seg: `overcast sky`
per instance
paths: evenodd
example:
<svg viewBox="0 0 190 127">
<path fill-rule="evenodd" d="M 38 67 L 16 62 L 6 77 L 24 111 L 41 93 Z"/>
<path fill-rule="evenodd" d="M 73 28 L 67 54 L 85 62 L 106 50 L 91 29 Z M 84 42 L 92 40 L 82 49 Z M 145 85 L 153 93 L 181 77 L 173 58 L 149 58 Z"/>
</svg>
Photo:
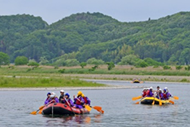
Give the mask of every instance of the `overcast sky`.
<svg viewBox="0 0 190 127">
<path fill-rule="evenodd" d="M 84 12 L 99 12 L 112 17 L 120 21 L 124 22 L 139 21 L 143 21 L 148 20 L 149 16 L 152 19 L 156 19 L 182 11 L 190 11 L 190 0 L 0 0 L 0 15 L 24 14 L 28 14 L 42 17 L 43 19 L 44 20 L 50 24 L 59 20 L 72 14 Z"/>
</svg>

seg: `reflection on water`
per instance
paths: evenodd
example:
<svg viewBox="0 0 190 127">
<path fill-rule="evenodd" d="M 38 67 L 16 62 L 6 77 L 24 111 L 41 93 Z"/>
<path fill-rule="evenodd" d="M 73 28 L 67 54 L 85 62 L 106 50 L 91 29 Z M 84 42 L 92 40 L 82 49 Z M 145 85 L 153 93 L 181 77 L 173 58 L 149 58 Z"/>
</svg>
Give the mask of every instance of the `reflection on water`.
<svg viewBox="0 0 190 127">
<path fill-rule="evenodd" d="M 102 114 L 96 114 L 92 115 L 88 114 L 90 115 L 79 115 L 69 116 L 55 117 L 47 120 L 46 122 L 46 126 L 49 127 L 57 125 L 60 126 L 68 126 L 83 125 L 90 125 L 92 120 L 92 123 L 100 123 L 101 121 Z M 46 117 L 49 118 L 51 117 Z"/>
</svg>

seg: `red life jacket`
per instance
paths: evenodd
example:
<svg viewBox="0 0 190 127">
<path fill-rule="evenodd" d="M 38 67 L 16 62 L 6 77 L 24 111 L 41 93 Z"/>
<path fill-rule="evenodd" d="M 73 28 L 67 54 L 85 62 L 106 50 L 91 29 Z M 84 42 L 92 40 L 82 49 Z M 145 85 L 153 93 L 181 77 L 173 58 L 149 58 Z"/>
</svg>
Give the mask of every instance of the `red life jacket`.
<svg viewBox="0 0 190 127">
<path fill-rule="evenodd" d="M 163 93 L 163 98 L 166 99 L 167 98 L 167 94 L 165 93 Z"/>
<path fill-rule="evenodd" d="M 77 105 L 81 105 L 82 103 L 81 102 L 81 98 L 77 97 L 76 99 L 76 103 Z"/>
<path fill-rule="evenodd" d="M 70 101 L 71 100 L 64 100 L 66 105 L 69 106 L 71 106 Z"/>
<path fill-rule="evenodd" d="M 85 105 L 86 103 L 87 105 L 88 100 L 87 102 L 87 97 L 83 97 Z"/>
<path fill-rule="evenodd" d="M 150 91 L 149 89 L 146 93 L 147 97 L 148 96 Z"/>
<path fill-rule="evenodd" d="M 146 95 L 146 91 L 143 91 L 143 93 L 142 97 L 145 97 Z"/>
</svg>

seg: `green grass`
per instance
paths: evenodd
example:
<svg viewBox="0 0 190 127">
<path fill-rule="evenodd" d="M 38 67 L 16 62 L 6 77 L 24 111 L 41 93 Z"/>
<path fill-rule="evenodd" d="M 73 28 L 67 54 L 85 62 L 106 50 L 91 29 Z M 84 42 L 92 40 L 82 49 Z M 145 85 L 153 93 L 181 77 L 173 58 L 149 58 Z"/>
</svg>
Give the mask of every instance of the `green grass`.
<svg viewBox="0 0 190 127">
<path fill-rule="evenodd" d="M 21 88 L 32 87 L 91 87 L 106 86 L 104 85 L 91 82 L 88 82 L 77 79 L 73 79 L 69 77 L 66 78 L 54 77 L 47 78 L 43 77 L 39 78 L 35 77 L 30 77 L 26 78 L 22 77 L 17 77 L 19 78 L 12 76 L 14 77 L 0 77 L 0 88 L 17 87 Z"/>
<path fill-rule="evenodd" d="M 130 75 L 158 75 L 175 76 L 190 76 L 190 71 L 184 70 L 174 70 L 176 69 L 170 70 L 165 70 L 161 68 L 134 68 L 133 66 L 133 69 L 129 68 L 115 68 L 109 71 L 108 72 L 107 68 L 99 68 L 94 71 L 89 71 L 89 68 L 83 68 L 85 69 L 79 68 L 69 68 L 65 67 L 64 69 L 65 69 L 64 73 L 67 74 L 113 74 Z M 1 67 L 0 70 L 0 74 L 7 75 L 21 75 L 42 74 L 62 74 L 58 72 L 62 68 L 58 69 L 41 67 L 32 69 L 29 67 L 14 67 L 14 69 L 13 69 L 6 67 Z"/>
</svg>

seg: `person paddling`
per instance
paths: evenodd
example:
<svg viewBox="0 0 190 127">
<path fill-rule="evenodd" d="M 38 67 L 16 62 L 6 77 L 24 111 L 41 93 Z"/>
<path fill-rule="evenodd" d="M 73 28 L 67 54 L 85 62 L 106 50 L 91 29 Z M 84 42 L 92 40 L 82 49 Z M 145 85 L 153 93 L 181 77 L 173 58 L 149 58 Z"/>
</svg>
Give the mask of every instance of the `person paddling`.
<svg viewBox="0 0 190 127">
<path fill-rule="evenodd" d="M 89 105 L 89 107 L 91 102 L 90 99 L 88 97 L 83 94 L 82 95 L 82 96 L 84 100 L 84 104 Z"/>
<path fill-rule="evenodd" d="M 64 90 L 60 90 L 60 94 L 59 101 L 61 103 L 63 103 L 64 97 Z"/>
<path fill-rule="evenodd" d="M 162 91 L 162 89 L 159 89 L 159 92 L 157 98 L 161 100 L 165 99 L 164 98 Z"/>
<path fill-rule="evenodd" d="M 157 90 L 155 91 L 156 93 L 156 97 L 159 98 L 160 87 L 158 86 L 157 85 Z"/>
<path fill-rule="evenodd" d="M 171 95 L 168 91 L 169 90 L 165 89 L 164 90 L 163 96 L 165 100 L 170 100 L 168 99 L 172 96 Z"/>
<path fill-rule="evenodd" d="M 47 94 L 47 97 L 44 103 L 44 105 L 48 104 L 50 97 L 51 93 L 49 91 Z"/>
<path fill-rule="evenodd" d="M 81 109 L 83 108 L 84 100 L 82 96 L 82 92 L 80 90 L 77 95 L 77 98 L 75 98 L 75 95 L 73 96 L 74 100 L 74 105 L 75 103 L 74 107 Z"/>
<path fill-rule="evenodd" d="M 154 96 L 153 91 L 153 87 L 149 87 L 151 88 L 146 92 L 146 96 L 149 97 L 153 97 Z"/>
<path fill-rule="evenodd" d="M 67 93 L 66 92 L 65 97 L 63 101 L 63 103 L 64 103 L 69 106 L 72 107 L 74 106 L 73 102 L 69 97 L 71 96 Z"/>
<path fill-rule="evenodd" d="M 142 97 L 145 97 L 146 95 L 146 93 L 148 89 L 146 88 L 144 88 L 142 92 Z"/>
<path fill-rule="evenodd" d="M 59 103 L 59 100 L 54 92 L 52 92 L 50 96 L 50 100 L 49 98 L 48 103 Z"/>
</svg>

